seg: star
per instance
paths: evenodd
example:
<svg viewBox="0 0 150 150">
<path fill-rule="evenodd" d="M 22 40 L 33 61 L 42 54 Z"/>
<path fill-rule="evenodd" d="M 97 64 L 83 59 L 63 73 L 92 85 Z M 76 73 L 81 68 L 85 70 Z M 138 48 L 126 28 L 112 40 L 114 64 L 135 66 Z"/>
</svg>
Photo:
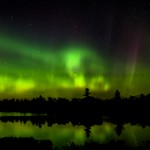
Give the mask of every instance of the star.
<svg viewBox="0 0 150 150">
<path fill-rule="evenodd" d="M 11 16 L 11 22 L 14 22 L 14 18 L 15 17 Z"/>
</svg>

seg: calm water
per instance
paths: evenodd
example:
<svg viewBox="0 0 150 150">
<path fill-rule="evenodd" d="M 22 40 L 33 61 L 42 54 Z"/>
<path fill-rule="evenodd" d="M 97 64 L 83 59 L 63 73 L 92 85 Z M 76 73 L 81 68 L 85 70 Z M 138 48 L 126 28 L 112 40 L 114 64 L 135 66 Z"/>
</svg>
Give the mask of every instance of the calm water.
<svg viewBox="0 0 150 150">
<path fill-rule="evenodd" d="M 115 129 L 117 125 L 107 122 L 104 121 L 102 125 L 95 125 L 90 128 L 90 133 L 88 137 L 87 134 L 86 127 L 82 125 L 77 125 L 73 126 L 71 122 L 70 122 L 65 125 L 60 125 L 56 123 L 51 126 L 48 126 L 47 122 L 40 127 L 32 124 L 29 120 L 25 123 L 19 121 L 15 122 L 8 122 L 10 121 L 4 122 L 0 121 L 0 138 L 5 137 L 32 137 L 39 140 L 42 139 L 51 140 L 53 143 L 54 147 L 60 147 L 66 145 L 71 142 L 73 142 L 77 144 L 77 145 L 81 145 L 85 143 L 87 141 L 92 141 L 100 143 L 106 143 L 113 140 L 117 141 L 118 140 L 124 140 L 128 145 L 133 146 L 139 146 L 143 143 L 141 142 L 144 141 L 150 140 L 150 129 L 149 125 L 144 128 L 140 127 L 142 126 L 127 124 L 123 125 L 123 129 L 119 137 L 118 134 L 117 136 Z"/>
<path fill-rule="evenodd" d="M 39 116 L 39 114 L 27 113 L 23 113 L 13 112 L 0 112 L 0 117 L 7 116 L 15 116 L 13 117 L 18 116 Z M 46 114 L 40 114 L 42 116 L 46 116 Z"/>
</svg>

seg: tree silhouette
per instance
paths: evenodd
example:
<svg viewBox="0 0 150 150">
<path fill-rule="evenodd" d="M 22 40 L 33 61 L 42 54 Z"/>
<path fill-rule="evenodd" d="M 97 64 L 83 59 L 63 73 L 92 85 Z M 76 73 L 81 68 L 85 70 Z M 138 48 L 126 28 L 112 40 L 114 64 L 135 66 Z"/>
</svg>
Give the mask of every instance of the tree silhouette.
<svg viewBox="0 0 150 150">
<path fill-rule="evenodd" d="M 85 129 L 84 128 L 86 135 L 86 137 L 90 137 L 91 130 L 90 132 L 91 129 L 91 126 L 89 125 L 90 126 L 87 125 Z"/>
<path fill-rule="evenodd" d="M 86 88 L 85 91 L 85 92 L 84 96 L 89 97 L 90 94 L 89 89 L 90 88 Z"/>
<path fill-rule="evenodd" d="M 116 90 L 114 96 L 115 99 L 120 100 L 121 98 L 119 90 Z"/>
<path fill-rule="evenodd" d="M 114 129 L 117 135 L 120 136 L 122 132 L 123 128 L 124 129 L 123 125 L 119 123 L 119 125 L 118 123 L 115 129 Z"/>
</svg>

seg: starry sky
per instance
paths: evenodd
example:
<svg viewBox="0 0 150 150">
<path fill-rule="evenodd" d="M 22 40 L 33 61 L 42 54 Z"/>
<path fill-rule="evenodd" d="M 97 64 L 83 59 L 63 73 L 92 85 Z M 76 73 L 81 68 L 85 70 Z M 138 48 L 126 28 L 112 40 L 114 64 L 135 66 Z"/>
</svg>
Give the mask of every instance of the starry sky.
<svg viewBox="0 0 150 150">
<path fill-rule="evenodd" d="M 14 2 L 6 0 L 0 0 L 0 94 L 2 98 L 30 98 L 42 95 L 46 97 L 65 97 L 69 98 L 76 97 L 82 97 L 87 86 L 90 90 L 92 95 L 104 98 L 112 97 L 115 90 L 119 89 L 122 96 L 138 95 L 142 93 L 147 94 L 150 92 L 150 72 L 149 68 L 150 62 L 150 2 L 143 0 L 125 0 L 121 1 L 95 0 L 72 0 L 68 1 L 62 0 L 55 1 L 39 0 L 35 2 L 20 0 Z"/>
</svg>

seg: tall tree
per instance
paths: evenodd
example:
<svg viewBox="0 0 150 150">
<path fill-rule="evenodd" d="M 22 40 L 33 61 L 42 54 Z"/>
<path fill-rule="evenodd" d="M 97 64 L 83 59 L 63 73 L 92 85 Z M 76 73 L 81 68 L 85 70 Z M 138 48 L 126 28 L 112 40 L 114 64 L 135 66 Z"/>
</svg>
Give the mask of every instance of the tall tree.
<svg viewBox="0 0 150 150">
<path fill-rule="evenodd" d="M 122 99 L 121 98 L 119 90 L 116 90 L 114 94 L 114 98 L 118 100 Z"/>
<path fill-rule="evenodd" d="M 89 89 L 90 88 L 86 88 L 85 91 L 85 92 L 84 96 L 89 97 L 90 94 Z"/>
</svg>

